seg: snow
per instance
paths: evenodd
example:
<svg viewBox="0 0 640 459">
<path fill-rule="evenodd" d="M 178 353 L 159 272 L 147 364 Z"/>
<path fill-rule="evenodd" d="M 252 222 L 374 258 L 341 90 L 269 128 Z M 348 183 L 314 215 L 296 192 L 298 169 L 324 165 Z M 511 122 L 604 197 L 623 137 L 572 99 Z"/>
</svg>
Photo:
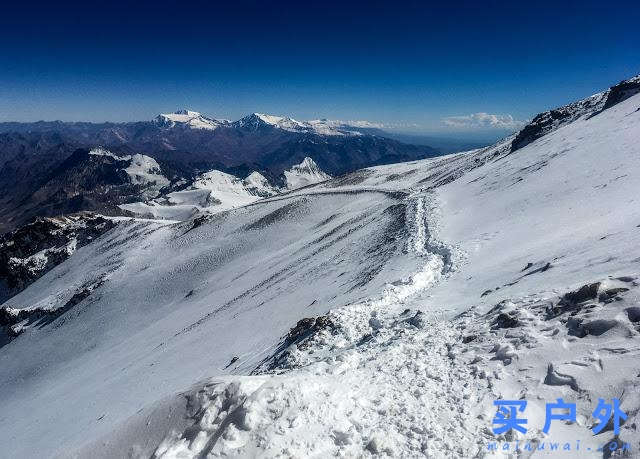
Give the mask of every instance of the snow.
<svg viewBox="0 0 640 459">
<path fill-rule="evenodd" d="M 193 110 L 179 110 L 173 113 L 158 115 L 154 120 L 157 125 L 166 128 L 186 127 L 187 128 L 213 131 L 221 127 L 233 127 L 250 129 L 254 130 L 266 126 L 290 132 L 309 133 L 328 136 L 361 136 L 363 129 L 369 130 L 375 128 L 381 128 L 382 124 L 365 121 L 345 121 L 321 119 L 306 121 L 301 121 L 285 116 L 281 116 L 259 113 L 253 113 L 233 122 L 228 120 L 211 118 Z M 174 148 L 168 145 L 169 150 Z"/>
<path fill-rule="evenodd" d="M 100 156 L 106 156 L 110 157 L 119 161 L 128 161 L 132 158 L 131 157 L 130 155 L 126 155 L 120 156 L 115 154 L 108 150 L 101 147 L 98 147 L 94 148 L 89 151 L 89 155 Z"/>
<path fill-rule="evenodd" d="M 25 258 L 19 259 L 21 258 L 12 257 L 8 260 L 10 265 L 21 265 L 26 267 L 29 271 L 36 272 L 42 270 L 46 265 L 48 261 L 47 252 L 50 250 L 45 249 L 40 251 L 35 254 Z"/>
<path fill-rule="evenodd" d="M 182 125 L 192 129 L 215 130 L 221 126 L 225 126 L 229 124 L 229 120 L 216 119 L 207 117 L 198 112 L 187 110 L 179 110 L 170 114 L 161 114 L 156 117 L 155 122 L 161 126 L 170 128 Z"/>
<path fill-rule="evenodd" d="M 628 417 L 619 438 L 639 449 L 637 376 L 640 372 L 640 281 L 640 202 L 636 192 L 640 168 L 640 94 L 592 116 L 580 116 L 512 153 L 509 138 L 490 148 L 421 161 L 370 168 L 212 215 L 171 225 L 148 221 L 125 221 L 76 253 L 3 306 L 12 310 L 39 305 L 56 308 L 87 283 L 103 281 L 86 299 L 48 325 L 32 327 L 0 349 L 0 433 L 7 456 L 153 457 L 368 457 L 483 457 L 490 441 L 581 441 L 582 448 L 595 448 L 614 438 L 610 429 L 593 436 L 591 413 L 598 398 L 618 397 Z M 527 399 L 528 434 L 497 437 L 490 431 L 495 399 Z M 554 422 L 550 435 L 541 434 L 545 403 L 561 397 L 578 405 L 577 423 Z M 234 200 L 243 195 L 236 179 L 212 170 L 191 192 L 229 193 Z M 572 451 L 564 457 L 584 457 L 582 452 Z"/>
<path fill-rule="evenodd" d="M 231 124 L 235 127 L 246 128 L 255 130 L 263 126 L 268 126 L 292 132 L 303 132 L 309 129 L 307 124 L 288 117 L 278 116 L 259 113 L 253 113 Z"/>
<path fill-rule="evenodd" d="M 331 178 L 331 176 L 322 171 L 310 157 L 305 157 L 301 163 L 293 166 L 284 172 L 287 189 L 292 190 L 304 187 L 325 181 Z"/>
<path fill-rule="evenodd" d="M 320 135 L 341 136 L 349 135 L 356 136 L 363 135 L 358 129 L 364 129 L 381 128 L 379 124 L 363 121 L 343 122 L 345 121 L 321 119 L 319 120 L 311 120 L 307 122 L 316 133 Z"/>
<path fill-rule="evenodd" d="M 262 126 L 267 126 L 291 132 L 310 133 L 318 135 L 331 136 L 357 136 L 362 135 L 361 129 L 370 129 L 373 125 L 363 121 L 351 122 L 336 121 L 327 119 L 304 121 L 299 121 L 289 117 L 272 115 L 258 113 L 254 113 L 230 124 L 233 126 L 243 128 L 257 129 Z"/>
<path fill-rule="evenodd" d="M 138 202 L 120 205 L 121 208 L 140 216 L 147 216 L 158 219 L 179 220 L 187 220 L 201 213 L 213 214 L 248 205 L 261 199 L 279 194 L 286 190 L 271 185 L 263 175 L 255 171 L 250 174 L 244 179 L 216 170 L 212 170 L 197 177 L 191 185 L 182 190 L 168 193 L 155 199 L 144 202 Z M 307 157 L 299 164 L 284 172 L 286 180 L 286 189 L 291 190 L 328 180 L 330 176 L 322 171 L 311 158 Z"/>
<path fill-rule="evenodd" d="M 258 172 L 255 171 L 250 174 L 244 179 L 244 183 L 249 187 L 258 190 L 268 190 L 271 188 L 273 188 L 266 178 Z"/>
<path fill-rule="evenodd" d="M 154 158 L 142 154 L 126 155 L 119 156 L 106 149 L 98 147 L 90 150 L 89 154 L 96 156 L 107 156 L 116 160 L 130 163 L 123 170 L 128 174 L 131 183 L 135 185 L 140 185 L 142 189 L 141 193 L 143 197 L 150 198 L 157 196 L 161 189 L 169 185 L 170 181 L 164 176 L 160 166 Z"/>
<path fill-rule="evenodd" d="M 141 216 L 150 216 L 157 219 L 186 220 L 201 212 L 212 214 L 247 205 L 265 197 L 277 194 L 278 190 L 270 185 L 266 178 L 256 171 L 243 180 L 221 171 L 213 170 L 199 175 L 192 184 L 183 190 L 170 192 L 153 200 L 120 205 L 121 208 Z"/>
<path fill-rule="evenodd" d="M 129 166 L 124 169 L 129 176 L 132 183 L 144 187 L 143 196 L 150 197 L 157 196 L 161 189 L 169 185 L 170 181 L 162 174 L 162 170 L 155 159 L 145 155 L 137 154 L 131 156 Z"/>
</svg>

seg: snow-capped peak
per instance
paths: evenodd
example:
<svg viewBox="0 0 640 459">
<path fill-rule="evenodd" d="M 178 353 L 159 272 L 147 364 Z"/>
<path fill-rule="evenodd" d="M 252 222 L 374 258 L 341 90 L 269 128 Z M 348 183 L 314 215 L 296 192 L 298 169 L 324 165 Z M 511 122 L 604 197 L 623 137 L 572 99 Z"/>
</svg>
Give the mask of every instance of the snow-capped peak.
<svg viewBox="0 0 640 459">
<path fill-rule="evenodd" d="M 240 127 L 255 130 L 266 126 L 293 132 L 304 132 L 310 129 L 306 123 L 287 117 L 258 113 L 253 113 L 233 123 L 236 127 Z"/>
<path fill-rule="evenodd" d="M 254 131 L 264 128 L 277 129 L 290 132 L 306 133 L 329 136 L 347 136 L 362 135 L 361 129 L 369 129 L 380 125 L 363 121 L 345 121 L 322 119 L 306 121 L 300 121 L 290 117 L 259 113 L 253 113 L 233 122 L 223 119 L 210 118 L 198 112 L 186 109 L 182 109 L 171 113 L 158 115 L 154 120 L 156 124 L 164 128 L 187 127 L 193 129 L 199 129 L 214 130 L 222 126 L 229 126 Z"/>
<path fill-rule="evenodd" d="M 185 109 L 181 109 L 169 114 L 161 114 L 156 117 L 154 121 L 160 126 L 170 128 L 178 126 L 185 126 L 192 129 L 201 129 L 214 130 L 221 126 L 229 124 L 228 120 L 216 119 L 207 117 L 198 112 Z"/>
<path fill-rule="evenodd" d="M 322 119 L 306 121 L 299 121 L 290 117 L 280 116 L 258 113 L 254 113 L 231 124 L 237 127 L 241 127 L 247 129 L 256 130 L 262 127 L 269 127 L 283 130 L 291 132 L 310 133 L 320 135 L 336 136 L 355 135 L 363 134 L 357 130 L 365 126 L 356 125 L 341 121 Z"/>
<path fill-rule="evenodd" d="M 163 187 L 167 186 L 170 182 L 163 174 L 161 167 L 154 158 L 140 154 L 127 155 L 119 156 L 100 146 L 89 151 L 89 155 L 108 157 L 126 163 L 126 167 L 122 167 L 129 177 L 130 183 L 141 186 L 141 195 L 147 198 L 155 197 Z"/>
<path fill-rule="evenodd" d="M 301 163 L 293 166 L 288 170 L 284 171 L 287 187 L 289 190 L 294 189 L 325 181 L 331 178 L 331 176 L 322 171 L 312 158 L 306 156 Z"/>
<path fill-rule="evenodd" d="M 175 115 L 185 115 L 191 117 L 196 117 L 201 116 L 201 113 L 194 111 L 193 111 L 186 109 L 180 109 L 182 110 L 178 110 L 173 113 Z"/>
</svg>

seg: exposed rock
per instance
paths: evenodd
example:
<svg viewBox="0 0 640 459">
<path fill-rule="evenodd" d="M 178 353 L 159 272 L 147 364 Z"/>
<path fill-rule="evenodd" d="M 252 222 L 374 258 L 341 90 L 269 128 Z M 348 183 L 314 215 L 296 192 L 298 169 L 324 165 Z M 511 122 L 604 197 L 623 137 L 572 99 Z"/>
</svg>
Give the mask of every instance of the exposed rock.
<svg viewBox="0 0 640 459">
<path fill-rule="evenodd" d="M 511 147 L 512 152 L 521 148 L 564 125 L 576 120 L 580 117 L 596 113 L 601 110 L 604 105 L 605 98 L 607 93 L 603 92 L 595 95 L 589 98 L 538 114 L 521 130 L 517 134 L 512 142 Z"/>
<path fill-rule="evenodd" d="M 588 332 L 586 328 L 583 325 L 583 319 L 581 318 L 569 317 L 566 324 L 568 330 L 568 334 L 580 338 L 587 336 Z"/>
<path fill-rule="evenodd" d="M 500 313 L 492 324 L 498 328 L 514 328 L 520 326 L 521 324 L 516 317 L 515 312 L 509 313 Z"/>
<path fill-rule="evenodd" d="M 415 327 L 418 328 L 424 328 L 426 324 L 426 319 L 425 314 L 421 311 L 417 311 L 415 315 L 409 319 L 409 323 Z"/>
<path fill-rule="evenodd" d="M 601 284 L 599 281 L 594 283 L 585 285 L 574 291 L 565 294 L 562 299 L 564 302 L 576 304 L 576 303 L 580 303 L 597 298 L 599 289 Z"/>
<path fill-rule="evenodd" d="M 6 285 L 6 292 L 0 292 L 0 303 L 15 295 L 70 256 L 79 248 L 91 242 L 116 225 L 114 221 L 99 215 L 85 213 L 81 214 L 55 218 L 37 218 L 32 222 L 11 233 L 0 236 L 0 281 Z"/>
<path fill-rule="evenodd" d="M 31 326 L 36 325 L 42 325 L 50 323 L 89 297 L 94 290 L 103 285 L 105 281 L 104 277 L 100 277 L 92 281 L 88 282 L 79 288 L 64 304 L 57 307 L 50 307 L 44 308 L 40 307 L 20 308 L 16 308 L 9 306 L 4 306 L 0 307 L 0 325 L 7 334 L 9 339 L 5 340 L 5 344 L 12 339 L 18 336 Z"/>
<path fill-rule="evenodd" d="M 604 302 L 610 302 L 614 300 L 619 293 L 622 293 L 627 291 L 630 289 L 623 287 L 620 287 L 616 288 L 612 288 L 605 290 L 598 295 L 598 297 L 599 301 Z"/>
<path fill-rule="evenodd" d="M 594 95 L 586 99 L 569 104 L 565 106 L 538 114 L 516 135 L 511 145 L 512 152 L 517 150 L 564 125 L 583 117 L 593 116 L 615 105 L 640 92 L 640 77 L 637 76 L 628 80 L 622 81 L 608 90 Z"/>
<path fill-rule="evenodd" d="M 553 266 L 551 263 L 547 262 L 542 266 L 525 274 L 525 276 L 527 276 L 538 273 L 544 272 L 551 268 Z"/>
<path fill-rule="evenodd" d="M 628 80 L 623 81 L 610 88 L 608 95 L 603 108 L 605 110 L 627 99 L 640 92 L 640 77 L 635 77 Z"/>
<path fill-rule="evenodd" d="M 319 331 L 325 329 L 334 328 L 334 325 L 330 318 L 326 316 L 321 316 L 314 318 L 304 318 L 297 322 L 296 326 L 290 330 L 286 338 L 286 343 L 291 344 L 298 343 L 308 338 Z"/>
<path fill-rule="evenodd" d="M 626 309 L 625 311 L 627 314 L 629 321 L 635 323 L 640 322 L 640 307 L 636 306 L 634 306 Z"/>
</svg>

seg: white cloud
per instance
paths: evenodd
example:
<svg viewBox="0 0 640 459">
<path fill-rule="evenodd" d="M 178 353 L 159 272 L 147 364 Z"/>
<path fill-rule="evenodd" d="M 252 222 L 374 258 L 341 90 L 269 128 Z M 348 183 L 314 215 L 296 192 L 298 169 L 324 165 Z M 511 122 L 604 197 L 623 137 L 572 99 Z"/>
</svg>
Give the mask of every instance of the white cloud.
<svg viewBox="0 0 640 459">
<path fill-rule="evenodd" d="M 442 119 L 442 122 L 447 126 L 455 128 L 472 129 L 484 128 L 495 129 L 517 129 L 523 126 L 526 122 L 516 120 L 510 115 L 498 115 L 481 112 L 468 115 L 447 117 Z"/>
</svg>

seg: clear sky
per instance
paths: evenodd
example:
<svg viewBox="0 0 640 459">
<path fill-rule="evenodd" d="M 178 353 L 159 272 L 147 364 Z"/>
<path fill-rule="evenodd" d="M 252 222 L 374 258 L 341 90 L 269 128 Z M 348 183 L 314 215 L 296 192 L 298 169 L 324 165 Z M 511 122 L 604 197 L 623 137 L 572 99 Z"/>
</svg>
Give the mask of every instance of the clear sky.
<svg viewBox="0 0 640 459">
<path fill-rule="evenodd" d="M 68 120 L 123 121 L 150 119 L 157 114 L 187 107 L 215 117 L 235 119 L 252 112 L 279 114 L 301 119 L 323 118 L 373 121 L 395 129 L 428 133 L 496 126 L 505 128 L 544 110 L 591 94 L 640 72 L 640 2 L 527 2 L 519 6 L 517 2 L 369 2 L 363 3 L 299 1 L 227 2 L 186 0 L 178 1 L 57 3 L 13 2 L 0 10 L 0 121 Z"/>
</svg>

